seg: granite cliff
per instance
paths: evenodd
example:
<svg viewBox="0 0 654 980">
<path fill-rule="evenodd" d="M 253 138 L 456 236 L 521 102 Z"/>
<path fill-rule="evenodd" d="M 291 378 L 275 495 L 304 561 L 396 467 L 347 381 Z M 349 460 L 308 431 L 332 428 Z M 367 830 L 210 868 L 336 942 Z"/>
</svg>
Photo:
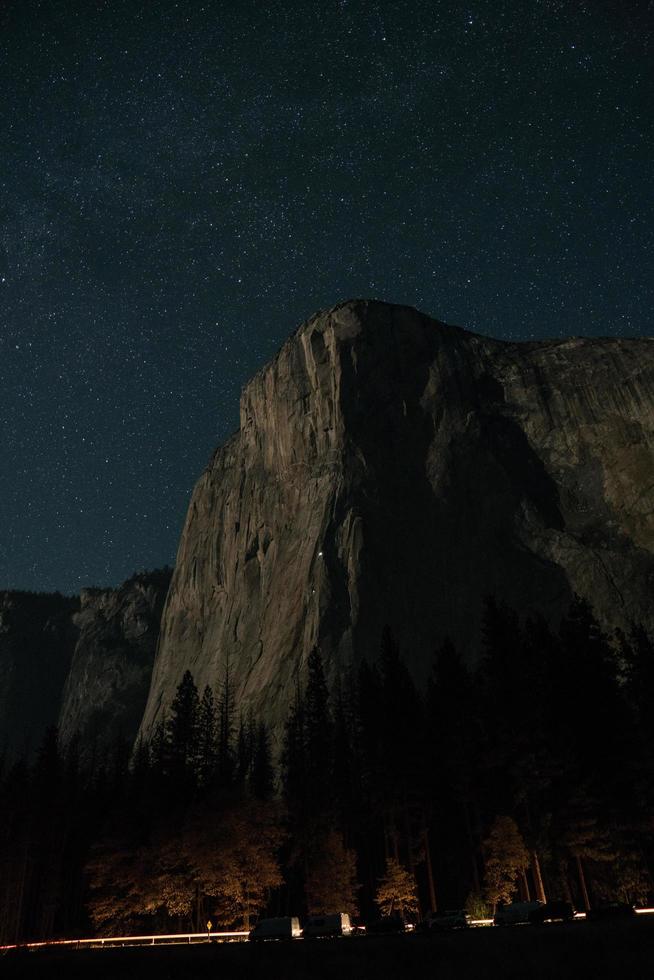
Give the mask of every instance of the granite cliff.
<svg viewBox="0 0 654 980">
<path fill-rule="evenodd" d="M 313 646 L 320 647 L 332 681 L 353 661 L 376 656 L 383 624 L 389 623 L 417 680 L 426 677 L 435 643 L 449 633 L 471 661 L 477 654 L 482 597 L 491 592 L 522 611 L 539 609 L 555 623 L 575 591 L 590 598 L 604 624 L 620 626 L 637 619 L 654 628 L 654 340 L 574 339 L 526 343 L 500 342 L 439 323 L 410 308 L 354 300 L 317 315 L 302 325 L 242 393 L 239 431 L 218 449 L 194 489 L 163 616 L 159 646 L 141 730 L 147 737 L 172 698 L 185 668 L 191 669 L 198 685 L 218 685 L 228 662 L 239 705 L 265 717 L 279 736 L 298 673 Z"/>
<path fill-rule="evenodd" d="M 99 750 L 120 738 L 133 743 L 143 714 L 151 677 L 163 606 L 170 579 L 170 569 L 135 575 L 116 589 L 83 589 L 80 596 L 80 608 L 72 619 L 78 635 L 62 696 L 58 723 L 63 744 L 78 740 L 80 754 L 87 762 Z"/>
<path fill-rule="evenodd" d="M 19 592 L 0 592 L 0 749 L 10 760 L 35 753 L 48 726 L 58 726 L 63 745 L 76 741 L 81 758 L 88 762 L 119 736 L 131 743 L 136 736 L 148 693 L 159 630 L 161 613 L 170 578 L 170 569 L 138 574 L 116 589 L 84 589 L 79 597 Z"/>
</svg>

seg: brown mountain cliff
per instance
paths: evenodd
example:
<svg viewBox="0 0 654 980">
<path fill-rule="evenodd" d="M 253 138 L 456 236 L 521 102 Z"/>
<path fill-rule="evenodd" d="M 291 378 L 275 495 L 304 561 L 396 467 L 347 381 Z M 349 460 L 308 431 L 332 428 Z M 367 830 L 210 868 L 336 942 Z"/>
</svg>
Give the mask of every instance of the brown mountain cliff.
<svg viewBox="0 0 654 980">
<path fill-rule="evenodd" d="M 504 343 L 441 324 L 412 309 L 369 301 L 351 301 L 319 314 L 305 323 L 242 391 L 240 430 L 216 453 L 194 489 L 163 616 L 159 646 L 141 731 L 151 733 L 188 667 L 198 684 L 218 687 L 228 662 L 239 706 L 267 719 L 279 737 L 299 672 L 313 646 L 321 648 L 331 681 L 363 657 L 375 658 L 383 625 L 389 623 L 417 680 L 427 677 L 435 644 L 448 633 L 472 661 L 477 655 L 483 596 L 493 594 L 522 611 L 539 609 L 556 622 L 575 591 L 590 598 L 605 625 L 620 626 L 637 619 L 654 628 L 651 598 L 654 581 L 654 346 L 653 340 L 578 339 L 525 343 Z"/>
</svg>

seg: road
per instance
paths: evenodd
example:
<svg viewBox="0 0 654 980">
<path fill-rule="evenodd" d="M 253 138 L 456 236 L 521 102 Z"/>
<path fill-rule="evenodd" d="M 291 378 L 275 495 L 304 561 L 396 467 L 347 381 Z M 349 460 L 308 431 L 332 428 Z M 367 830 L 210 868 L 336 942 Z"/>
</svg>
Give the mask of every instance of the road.
<svg viewBox="0 0 654 980">
<path fill-rule="evenodd" d="M 94 980 L 236 980 L 382 980 L 425 978 L 432 980 L 577 980 L 609 978 L 616 980 L 637 980 L 654 976 L 654 916 L 641 916 L 632 921 L 594 922 L 502 929 L 481 928 L 434 936 L 416 934 L 258 944 L 240 943 L 209 943 L 100 948 L 43 947 L 29 951 L 12 951 L 0 960 L 1 980 L 29 980 L 48 977 L 87 978 Z"/>
</svg>

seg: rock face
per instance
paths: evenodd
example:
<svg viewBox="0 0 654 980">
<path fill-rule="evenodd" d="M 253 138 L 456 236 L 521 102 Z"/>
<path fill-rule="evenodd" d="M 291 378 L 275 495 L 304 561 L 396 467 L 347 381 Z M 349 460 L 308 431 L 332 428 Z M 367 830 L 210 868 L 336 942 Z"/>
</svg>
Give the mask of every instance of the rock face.
<svg viewBox="0 0 654 980">
<path fill-rule="evenodd" d="M 199 685 L 218 685 L 228 662 L 240 705 L 266 717 L 279 737 L 297 679 L 313 646 L 319 646 L 332 680 L 351 662 L 376 656 L 383 624 L 389 623 L 417 680 L 426 677 L 435 644 L 447 633 L 474 661 L 484 595 L 493 594 L 521 611 L 540 610 L 555 622 L 575 591 L 591 599 L 605 625 L 624 625 L 634 619 L 654 628 L 654 340 L 579 339 L 526 343 L 499 342 L 433 321 L 410 308 L 353 300 L 306 321 L 242 393 L 240 430 L 216 453 L 194 489 L 163 618 L 161 637 L 141 731 L 148 736 L 172 697 L 187 667 Z"/>
<path fill-rule="evenodd" d="M 76 638 L 72 617 L 79 606 L 79 600 L 56 594 L 41 594 L 8 591 L 0 593 L 0 751 L 10 761 L 17 757 L 31 755 L 38 746 L 48 726 L 56 725 L 63 689 L 70 666 Z"/>
<path fill-rule="evenodd" d="M 0 754 L 6 754 L 9 761 L 21 756 L 32 757 L 48 727 L 57 725 L 64 745 L 76 738 L 81 761 L 89 762 L 118 736 L 133 743 L 143 714 L 150 683 L 162 610 L 172 572 L 166 570 L 138 574 L 117 589 L 85 589 L 80 597 L 16 592 L 0 592 Z"/>
<path fill-rule="evenodd" d="M 84 589 L 81 594 L 79 611 L 72 617 L 78 636 L 62 696 L 58 722 L 63 744 L 77 738 L 81 758 L 89 763 L 98 752 L 119 738 L 131 743 L 136 736 L 148 693 L 158 637 L 161 614 L 170 578 L 170 570 L 138 574 L 116 589 Z"/>
</svg>

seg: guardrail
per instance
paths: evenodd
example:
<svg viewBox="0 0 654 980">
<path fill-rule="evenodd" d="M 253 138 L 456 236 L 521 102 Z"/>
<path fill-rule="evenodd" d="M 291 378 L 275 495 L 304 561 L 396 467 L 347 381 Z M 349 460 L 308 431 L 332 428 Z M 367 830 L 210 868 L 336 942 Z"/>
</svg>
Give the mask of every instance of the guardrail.
<svg viewBox="0 0 654 980">
<path fill-rule="evenodd" d="M 189 944 L 204 942 L 237 942 L 246 940 L 248 936 L 248 931 L 210 932 L 205 931 L 201 933 L 188 933 L 109 937 L 100 937 L 88 939 L 55 940 L 23 943 L 0 946 L 0 952 L 5 952 L 17 949 L 35 949 L 47 947 L 88 948 L 99 948 L 115 946 L 159 945 Z"/>
</svg>

